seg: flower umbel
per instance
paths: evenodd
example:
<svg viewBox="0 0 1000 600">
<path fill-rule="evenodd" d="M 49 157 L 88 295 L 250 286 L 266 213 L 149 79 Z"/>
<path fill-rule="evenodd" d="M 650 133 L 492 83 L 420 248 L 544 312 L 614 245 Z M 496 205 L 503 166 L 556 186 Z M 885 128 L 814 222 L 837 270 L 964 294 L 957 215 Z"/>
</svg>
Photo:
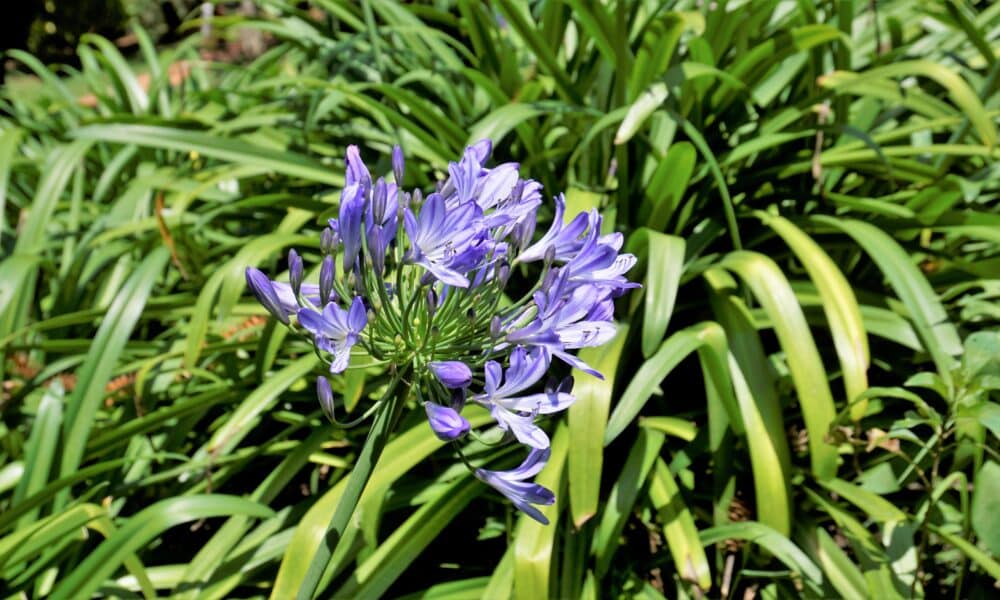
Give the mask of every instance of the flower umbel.
<svg viewBox="0 0 1000 600">
<path fill-rule="evenodd" d="M 555 219 L 547 232 L 534 240 L 538 208 L 543 204 L 540 184 L 521 177 L 515 162 L 486 167 L 493 145 L 486 139 L 467 148 L 459 161 L 448 165 L 448 178 L 425 198 L 419 190 L 406 191 L 399 186 L 406 171 L 402 152 L 397 146 L 392 153 L 392 181 L 371 175 L 356 146 L 347 149 L 345 187 L 341 192 L 339 210 L 320 237 L 321 266 L 319 284 L 303 283 L 302 257 L 295 251 L 289 253 L 290 282 L 273 281 L 254 267 L 247 270 L 247 282 L 258 301 L 280 321 L 309 338 L 334 375 L 350 367 L 353 357 L 365 356 L 363 366 L 387 365 L 393 379 L 386 396 L 405 398 L 398 390 L 416 389 L 433 433 L 442 440 L 456 442 L 474 433 L 461 411 L 466 401 L 487 408 L 506 440 L 516 440 L 530 449 L 524 463 L 509 472 L 472 467 L 476 476 L 502 493 L 522 512 L 543 523 L 548 521 L 536 505 L 553 504 L 553 492 L 528 480 L 539 472 L 549 457 L 549 438 L 536 419 L 567 409 L 574 401 L 571 378 L 538 389 L 555 362 L 601 376 L 572 353 L 575 349 L 602 345 L 614 337 L 613 300 L 635 286 L 624 277 L 636 258 L 621 252 L 622 234 L 601 234 L 602 216 L 595 209 L 564 222 L 566 204 L 561 194 L 554 199 Z M 321 378 L 317 387 L 323 411 L 333 420 L 334 396 L 328 380 Z M 535 271 L 539 278 L 508 285 L 516 273 Z"/>
</svg>

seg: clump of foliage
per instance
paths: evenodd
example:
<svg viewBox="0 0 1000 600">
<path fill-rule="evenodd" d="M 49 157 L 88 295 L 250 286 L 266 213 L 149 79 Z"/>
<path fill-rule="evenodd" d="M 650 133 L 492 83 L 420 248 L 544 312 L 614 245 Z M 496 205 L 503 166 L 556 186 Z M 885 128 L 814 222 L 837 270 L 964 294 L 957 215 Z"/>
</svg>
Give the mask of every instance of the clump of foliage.
<svg viewBox="0 0 1000 600">
<path fill-rule="evenodd" d="M 497 162 L 514 160 L 549 190 L 566 190 L 567 216 L 597 208 L 607 232 L 622 231 L 644 288 L 618 301 L 619 334 L 606 347 L 579 353 L 605 380 L 580 378 L 568 416 L 548 423 L 552 451 L 536 482 L 557 495 L 541 525 L 488 495 L 413 409 L 402 418 L 318 584 L 322 596 L 516 597 L 914 597 L 984 597 L 1000 576 L 998 415 L 1000 259 L 997 140 L 1000 5 L 983 2 L 592 2 L 497 3 L 273 2 L 231 25 L 265 30 L 274 45 L 247 65 L 199 61 L 195 38 L 161 49 L 138 29 L 143 78 L 104 37 L 83 36 L 73 77 L 93 94 L 86 104 L 34 56 L 9 53 L 40 79 L 38 94 L 5 96 L 0 138 L 0 345 L 3 349 L 0 443 L 0 581 L 13 593 L 62 598 L 100 594 L 294 598 L 342 493 L 366 432 L 327 424 L 311 384 L 318 362 L 309 345 L 276 326 L 245 290 L 245 268 L 256 265 L 287 280 L 286 249 L 296 247 L 308 264 L 321 264 L 320 232 L 338 212 L 343 147 L 356 142 L 365 156 L 387 156 L 397 142 L 407 151 L 406 187 L 431 188 L 467 144 L 490 137 Z M 361 364 L 329 381 L 352 417 L 386 391 L 385 367 Z M 462 452 L 478 463 L 518 464 L 510 453 L 469 441 Z M 486 426 L 491 416 L 470 406 L 462 414 L 474 428 Z M 387 158 L 371 170 L 390 172 Z"/>
</svg>

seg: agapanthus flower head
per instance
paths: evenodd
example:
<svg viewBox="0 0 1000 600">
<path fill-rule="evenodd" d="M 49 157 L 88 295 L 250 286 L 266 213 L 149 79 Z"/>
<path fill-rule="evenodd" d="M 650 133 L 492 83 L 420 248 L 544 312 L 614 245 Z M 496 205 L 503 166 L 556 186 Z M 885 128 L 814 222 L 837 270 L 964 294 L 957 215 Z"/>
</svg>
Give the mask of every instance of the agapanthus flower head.
<svg viewBox="0 0 1000 600">
<path fill-rule="evenodd" d="M 289 253 L 289 283 L 270 280 L 256 268 L 247 269 L 247 283 L 257 300 L 279 320 L 309 337 L 334 374 L 349 368 L 354 353 L 368 356 L 361 365 L 386 364 L 394 377 L 418 388 L 433 433 L 443 440 L 458 441 L 469 433 L 469 423 L 460 413 L 466 401 L 487 408 L 507 440 L 515 440 L 531 449 L 524 464 L 509 472 L 475 468 L 475 475 L 497 489 L 529 516 L 545 522 L 535 505 L 551 504 L 553 492 L 526 480 L 536 475 L 548 458 L 549 439 L 538 418 L 565 410 L 573 401 L 571 380 L 545 386 L 541 383 L 556 363 L 601 376 L 573 354 L 576 349 L 604 344 L 615 335 L 613 299 L 635 286 L 624 274 L 636 263 L 633 255 L 621 253 L 622 235 L 601 233 L 602 217 L 595 209 L 566 219 L 565 199 L 559 194 L 553 201 L 555 219 L 546 232 L 534 240 L 539 208 L 544 204 L 540 183 L 522 177 L 516 162 L 487 167 L 493 146 L 487 139 L 467 147 L 459 160 L 447 166 L 448 177 L 429 193 L 401 188 L 406 166 L 401 148 L 393 148 L 391 180 L 371 174 L 356 146 L 347 148 L 345 182 L 336 216 L 322 232 L 319 284 L 302 283 L 302 257 Z M 328 382 L 322 378 L 318 390 L 324 412 L 333 415 L 333 396 Z M 538 279 L 509 286 L 511 279 L 523 272 L 534 272 Z"/>
</svg>

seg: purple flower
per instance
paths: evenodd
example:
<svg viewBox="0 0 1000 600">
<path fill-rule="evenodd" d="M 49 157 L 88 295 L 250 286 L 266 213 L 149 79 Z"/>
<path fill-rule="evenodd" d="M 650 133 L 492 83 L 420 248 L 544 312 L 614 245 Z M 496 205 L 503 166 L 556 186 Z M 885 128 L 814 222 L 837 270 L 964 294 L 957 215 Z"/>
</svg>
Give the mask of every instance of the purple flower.
<svg viewBox="0 0 1000 600">
<path fill-rule="evenodd" d="M 538 322 L 535 326 L 540 333 L 528 337 L 519 331 L 508 337 L 517 340 L 524 338 L 524 343 L 540 346 L 573 367 L 600 378 L 601 374 L 574 355 L 569 354 L 566 350 L 603 345 L 613 339 L 617 328 L 611 320 L 613 309 L 611 291 L 594 285 L 583 285 L 572 290 L 567 271 L 554 270 L 557 274 L 543 289 L 533 295 L 533 300 L 538 309 Z M 558 339 L 558 343 L 553 343 L 548 339 L 543 338 L 542 332 L 552 332 Z"/>
<path fill-rule="evenodd" d="M 517 257 L 518 262 L 529 262 L 542 260 L 553 247 L 555 259 L 564 262 L 577 253 L 583 245 L 581 237 L 587 230 L 595 231 L 599 229 L 600 223 L 600 218 L 596 210 L 586 213 L 580 213 L 568 224 L 564 224 L 563 220 L 565 211 L 565 197 L 560 193 L 555 199 L 555 213 L 551 227 L 538 242 L 524 249 Z"/>
<path fill-rule="evenodd" d="M 492 140 L 488 139 L 483 139 L 468 147 L 466 151 L 471 151 L 475 157 L 476 161 L 481 165 L 485 163 L 489 158 L 492 152 Z"/>
<path fill-rule="evenodd" d="M 610 290 L 616 297 L 628 289 L 639 287 L 637 283 L 630 282 L 623 276 L 636 262 L 636 257 L 631 254 L 618 254 L 623 242 L 623 237 L 619 232 L 600 237 L 597 229 L 592 229 L 588 234 L 577 254 L 568 261 L 564 268 L 568 270 L 571 288 L 583 284 L 588 284 Z"/>
<path fill-rule="evenodd" d="M 335 221 L 331 219 L 330 225 L 340 235 L 344 250 L 343 261 L 343 268 L 345 273 L 351 271 L 360 253 L 362 242 L 361 228 L 365 210 L 366 198 L 365 189 L 357 184 L 352 184 L 345 187 L 341 195 L 339 211 L 339 219 Z"/>
<path fill-rule="evenodd" d="M 347 368 L 350 358 L 350 349 L 358 340 L 358 336 L 367 323 L 367 315 L 363 300 L 356 296 L 348 312 L 332 302 L 327 304 L 321 313 L 308 308 L 301 308 L 298 313 L 298 318 L 303 327 L 313 334 L 315 342 L 318 348 L 333 355 L 334 358 L 330 366 L 330 373 L 341 373 Z"/>
<path fill-rule="evenodd" d="M 506 326 L 507 333 L 506 338 L 507 342 L 498 345 L 497 349 L 502 349 L 510 344 L 548 348 L 552 350 L 562 349 L 562 344 L 557 333 L 540 318 L 535 318 L 522 327 L 517 320 Z"/>
<path fill-rule="evenodd" d="M 533 422 L 537 414 L 549 414 L 566 409 L 575 399 L 572 395 L 561 390 L 522 394 L 525 390 L 539 382 L 548 369 L 550 361 L 543 349 L 535 349 L 530 352 L 519 346 L 511 352 L 509 368 L 504 372 L 497 361 L 488 361 L 485 366 L 485 389 L 483 393 L 473 396 L 472 399 L 487 407 L 501 429 L 511 432 L 520 442 L 538 449 L 549 447 L 549 439 L 543 430 Z"/>
<path fill-rule="evenodd" d="M 436 436 L 443 441 L 451 441 L 459 438 L 470 430 L 470 423 L 453 408 L 436 404 L 431 402 L 426 402 L 424 406 L 426 411 L 429 423 Z"/>
<path fill-rule="evenodd" d="M 245 272 L 247 284 L 253 294 L 260 304 L 277 319 L 287 325 L 289 322 L 288 315 L 283 306 L 271 281 L 263 272 L 253 267 L 248 267 Z"/>
<path fill-rule="evenodd" d="M 435 376 L 446 388 L 453 389 L 458 389 L 467 387 L 472 382 L 472 373 L 470 368 L 464 362 L 458 361 L 433 361 L 428 366 Z"/>
<path fill-rule="evenodd" d="M 531 222 L 533 231 L 537 210 L 542 203 L 539 183 L 532 180 L 525 180 L 517 179 L 515 184 L 505 196 L 501 193 L 497 193 L 494 209 L 487 219 L 489 226 L 498 227 L 501 237 L 506 238 L 513 233 L 520 231 L 519 227 L 524 227 L 526 222 Z"/>
<path fill-rule="evenodd" d="M 555 500 L 555 495 L 549 490 L 541 485 L 525 481 L 536 474 L 545 466 L 550 454 L 550 450 L 533 448 L 522 464 L 511 471 L 496 471 L 481 469 L 474 470 L 476 477 L 493 487 L 509 499 L 517 508 L 540 523 L 547 525 L 549 521 L 539 510 L 531 505 L 552 505 Z"/>
<path fill-rule="evenodd" d="M 405 260 L 424 266 L 433 277 L 446 284 L 462 288 L 469 287 L 469 280 L 464 276 L 486 255 L 487 249 L 481 224 L 482 212 L 478 205 L 473 202 L 463 204 L 453 209 L 446 208 L 443 196 L 437 193 L 429 195 L 416 217 L 409 208 L 404 213 L 404 225 L 411 244 Z"/>
<path fill-rule="evenodd" d="M 519 180 L 518 163 L 505 163 L 492 169 L 477 183 L 476 196 L 476 201 L 484 211 L 491 209 L 510 197 Z"/>
<path fill-rule="evenodd" d="M 297 314 L 301 307 L 290 284 L 285 282 L 271 280 L 271 286 L 277 295 L 281 307 L 285 314 L 289 317 Z M 318 306 L 325 304 L 321 299 L 320 288 L 317 284 L 302 283 L 300 290 L 300 295 L 312 304 Z M 335 293 L 331 291 L 326 299 L 326 302 L 336 301 L 337 297 Z"/>
<path fill-rule="evenodd" d="M 471 149 L 467 149 L 459 163 L 450 163 L 448 168 L 450 176 L 440 194 L 452 201 L 447 203 L 449 208 L 475 200 L 475 193 L 480 174 L 482 170 L 482 164 Z"/>
</svg>

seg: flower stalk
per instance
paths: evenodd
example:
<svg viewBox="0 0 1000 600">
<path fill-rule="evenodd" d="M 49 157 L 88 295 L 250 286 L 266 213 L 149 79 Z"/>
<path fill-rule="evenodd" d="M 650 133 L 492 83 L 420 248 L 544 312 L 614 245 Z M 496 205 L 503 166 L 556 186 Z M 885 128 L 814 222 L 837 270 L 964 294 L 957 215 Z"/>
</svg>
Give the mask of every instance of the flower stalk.
<svg viewBox="0 0 1000 600">
<path fill-rule="evenodd" d="M 346 486 L 318 548 L 313 556 L 297 596 L 297 600 L 311 600 L 314 596 L 324 572 L 356 509 L 362 494 L 369 481 L 405 403 L 409 395 L 410 385 L 403 380 L 402 376 L 398 375 L 392 381 L 386 400 L 377 409 L 373 424 L 347 481 Z"/>
</svg>

